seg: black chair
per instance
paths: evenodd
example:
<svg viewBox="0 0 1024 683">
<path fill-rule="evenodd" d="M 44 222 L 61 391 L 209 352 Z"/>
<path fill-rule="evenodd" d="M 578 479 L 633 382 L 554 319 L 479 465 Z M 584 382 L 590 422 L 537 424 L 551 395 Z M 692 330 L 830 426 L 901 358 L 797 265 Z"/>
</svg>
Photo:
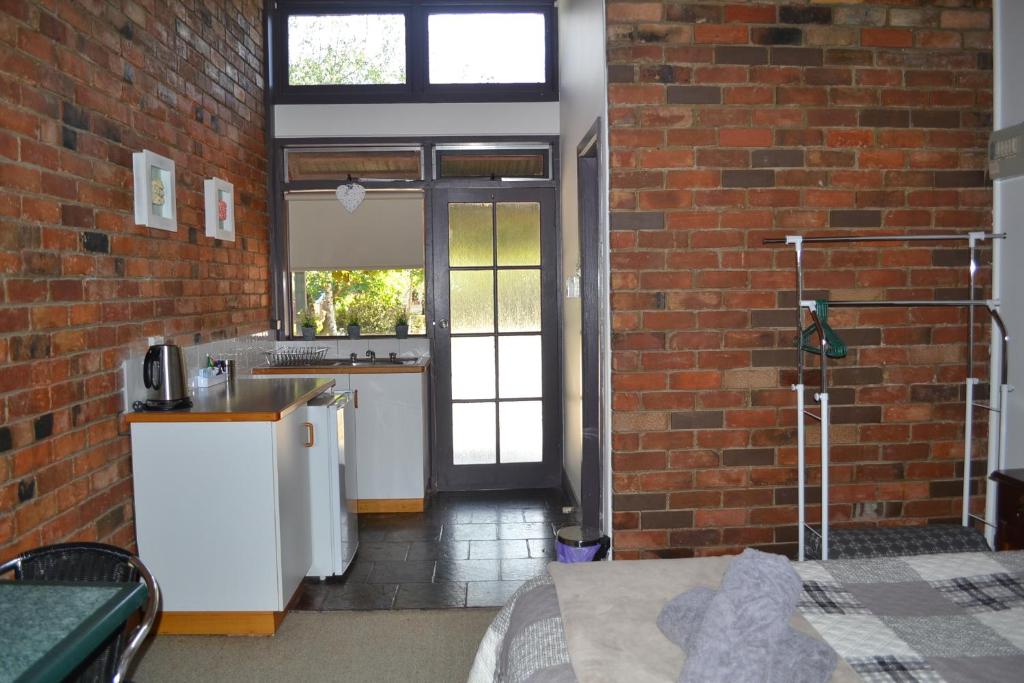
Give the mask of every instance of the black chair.
<svg viewBox="0 0 1024 683">
<path fill-rule="evenodd" d="M 148 595 L 139 624 L 129 633 L 127 623 L 106 641 L 65 680 L 86 683 L 125 683 L 129 667 L 156 620 L 160 602 L 159 586 L 151 574 L 139 559 L 121 548 L 99 543 L 78 542 L 51 545 L 31 550 L 0 565 L 0 575 L 13 571 L 16 580 L 75 582 L 88 581 L 115 583 L 130 583 L 142 580 L 147 586 Z"/>
</svg>

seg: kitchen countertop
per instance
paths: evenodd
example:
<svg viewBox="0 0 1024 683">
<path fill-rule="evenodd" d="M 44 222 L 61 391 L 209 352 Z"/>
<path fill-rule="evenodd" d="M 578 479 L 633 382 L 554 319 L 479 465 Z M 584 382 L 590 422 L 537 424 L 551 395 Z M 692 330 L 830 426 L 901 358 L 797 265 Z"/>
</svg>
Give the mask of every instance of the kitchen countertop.
<svg viewBox="0 0 1024 683">
<path fill-rule="evenodd" d="M 431 362 L 429 358 L 422 358 L 413 363 L 397 365 L 390 364 L 386 361 L 372 365 L 342 365 L 312 362 L 308 365 L 296 366 L 272 367 L 267 366 L 253 368 L 252 373 L 256 375 L 292 374 L 327 374 L 331 375 L 352 374 L 387 374 L 410 373 L 424 373 Z"/>
<path fill-rule="evenodd" d="M 194 390 L 192 408 L 185 410 L 131 412 L 126 414 L 127 423 L 200 422 L 243 422 L 247 421 L 270 422 L 277 421 L 334 385 L 334 381 L 327 379 L 239 379 L 209 388 Z"/>
</svg>

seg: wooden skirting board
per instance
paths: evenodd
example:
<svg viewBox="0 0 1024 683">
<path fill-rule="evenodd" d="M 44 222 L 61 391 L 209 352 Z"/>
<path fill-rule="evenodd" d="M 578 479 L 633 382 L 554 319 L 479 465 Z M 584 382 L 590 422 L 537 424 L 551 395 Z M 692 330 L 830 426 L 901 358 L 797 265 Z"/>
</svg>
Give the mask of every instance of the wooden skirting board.
<svg viewBox="0 0 1024 683">
<path fill-rule="evenodd" d="M 166 635 L 227 635 L 250 636 L 269 636 L 274 635 L 288 612 L 297 603 L 303 592 L 303 585 L 300 583 L 284 611 L 224 612 L 161 612 L 156 623 L 156 633 Z"/>
<path fill-rule="evenodd" d="M 425 507 L 423 498 L 415 499 L 359 499 L 357 503 L 357 513 L 402 513 L 423 512 Z"/>
<path fill-rule="evenodd" d="M 157 633 L 163 635 L 247 635 L 258 636 L 273 635 L 284 618 L 285 612 L 162 612 L 157 623 Z"/>
</svg>

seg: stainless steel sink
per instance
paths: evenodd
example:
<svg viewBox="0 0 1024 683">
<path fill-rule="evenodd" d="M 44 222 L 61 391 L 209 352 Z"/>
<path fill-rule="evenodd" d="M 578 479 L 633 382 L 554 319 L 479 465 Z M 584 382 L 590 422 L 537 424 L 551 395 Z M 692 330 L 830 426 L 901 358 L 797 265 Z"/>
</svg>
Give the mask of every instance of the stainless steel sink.
<svg viewBox="0 0 1024 683">
<path fill-rule="evenodd" d="M 369 359 L 360 357 L 354 361 L 350 358 L 341 358 L 325 359 L 318 364 L 329 366 L 340 366 L 363 367 L 378 365 L 378 366 L 397 365 L 408 365 L 417 363 L 417 359 L 406 359 L 398 358 L 394 359 L 386 358 Z"/>
</svg>

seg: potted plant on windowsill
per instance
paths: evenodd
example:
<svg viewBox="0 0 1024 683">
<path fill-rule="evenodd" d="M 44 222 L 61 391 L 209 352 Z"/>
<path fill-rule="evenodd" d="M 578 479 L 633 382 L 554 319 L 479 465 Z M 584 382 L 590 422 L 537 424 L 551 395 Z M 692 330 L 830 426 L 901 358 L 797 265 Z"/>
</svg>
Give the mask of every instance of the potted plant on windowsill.
<svg viewBox="0 0 1024 683">
<path fill-rule="evenodd" d="M 398 339 L 407 339 L 409 329 L 408 322 L 408 313 L 404 310 L 400 310 L 396 316 L 395 334 Z"/>
<path fill-rule="evenodd" d="M 360 336 L 360 323 L 358 318 L 356 315 L 352 315 L 348 320 L 347 329 L 348 336 L 352 339 L 358 339 Z"/>
<path fill-rule="evenodd" d="M 316 330 L 317 320 L 316 318 L 309 309 L 304 309 L 300 314 L 300 325 L 302 337 L 305 340 L 314 340 L 316 335 Z"/>
</svg>

